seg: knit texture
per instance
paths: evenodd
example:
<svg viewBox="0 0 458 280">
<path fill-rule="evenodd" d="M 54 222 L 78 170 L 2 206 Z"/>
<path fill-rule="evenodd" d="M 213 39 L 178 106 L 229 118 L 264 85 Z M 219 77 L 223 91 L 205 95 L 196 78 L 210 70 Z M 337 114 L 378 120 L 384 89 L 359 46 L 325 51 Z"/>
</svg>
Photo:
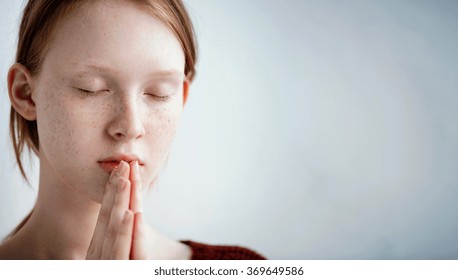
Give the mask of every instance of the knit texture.
<svg viewBox="0 0 458 280">
<path fill-rule="evenodd" d="M 237 246 L 210 245 L 200 243 L 187 240 L 188 241 L 180 241 L 189 246 L 192 250 L 192 254 L 191 259 L 194 260 L 265 260 L 266 258 L 259 254 L 249 249 L 243 247 Z"/>
</svg>

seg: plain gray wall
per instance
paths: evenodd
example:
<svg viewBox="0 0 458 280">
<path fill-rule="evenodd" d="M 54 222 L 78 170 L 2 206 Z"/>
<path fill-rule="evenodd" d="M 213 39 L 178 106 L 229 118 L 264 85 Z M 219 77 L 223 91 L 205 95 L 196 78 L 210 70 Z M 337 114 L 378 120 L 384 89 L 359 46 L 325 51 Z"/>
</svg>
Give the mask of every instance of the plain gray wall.
<svg viewBox="0 0 458 280">
<path fill-rule="evenodd" d="M 157 187 L 146 198 L 146 218 L 161 231 L 175 238 L 222 244 L 238 244 L 255 249 L 272 259 L 450 259 L 458 259 L 458 34 L 458 1 L 392 1 L 312 0 L 297 1 L 263 0 L 238 1 L 188 0 L 187 4 L 198 34 L 200 46 L 198 72 L 168 164 Z M 14 56 L 21 1 L 0 0 L 0 80 L 2 92 L 0 96 L 0 155 L 0 236 L 7 234 L 32 207 L 37 192 L 24 184 L 15 165 L 8 133 L 9 105 L 6 89 L 6 74 Z M 38 173 L 36 168 L 30 172 L 35 189 Z"/>
</svg>

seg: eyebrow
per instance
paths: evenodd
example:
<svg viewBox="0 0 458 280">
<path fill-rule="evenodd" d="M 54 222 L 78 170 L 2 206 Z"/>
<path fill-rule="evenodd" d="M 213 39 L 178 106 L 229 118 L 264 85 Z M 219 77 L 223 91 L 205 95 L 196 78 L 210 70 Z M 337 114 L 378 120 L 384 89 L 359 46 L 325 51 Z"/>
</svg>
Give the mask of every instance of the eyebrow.
<svg viewBox="0 0 458 280">
<path fill-rule="evenodd" d="M 185 78 L 185 74 L 182 72 L 177 70 L 171 69 L 169 70 L 164 70 L 154 71 L 150 73 L 147 75 L 148 77 L 161 78 Z M 105 73 L 109 73 L 118 72 L 114 69 L 112 69 L 108 67 L 92 64 L 83 64 L 85 65 L 80 65 L 81 69 L 90 68 L 88 69 L 94 70 L 98 72 Z M 89 71 L 84 70 L 79 73 L 84 73 Z"/>
</svg>

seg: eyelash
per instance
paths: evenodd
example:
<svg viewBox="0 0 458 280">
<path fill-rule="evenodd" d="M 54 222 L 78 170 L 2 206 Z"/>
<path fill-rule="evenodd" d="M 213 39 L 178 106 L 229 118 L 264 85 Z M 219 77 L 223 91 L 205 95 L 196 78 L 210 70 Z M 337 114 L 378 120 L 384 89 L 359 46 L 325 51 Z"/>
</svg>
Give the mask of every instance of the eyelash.
<svg viewBox="0 0 458 280">
<path fill-rule="evenodd" d="M 169 96 L 160 96 L 149 94 L 146 95 L 152 96 L 155 99 L 161 102 L 166 102 L 170 100 L 172 98 Z M 86 96 L 93 96 L 103 91 L 90 91 L 78 88 L 78 90 Z"/>
<path fill-rule="evenodd" d="M 161 96 L 151 95 L 153 98 L 161 102 L 166 102 L 170 100 L 172 98 L 169 96 Z"/>
<path fill-rule="evenodd" d="M 85 95 L 89 96 L 90 95 L 95 95 L 98 93 L 95 91 L 90 91 L 78 88 L 79 89 L 76 89 Z"/>
</svg>

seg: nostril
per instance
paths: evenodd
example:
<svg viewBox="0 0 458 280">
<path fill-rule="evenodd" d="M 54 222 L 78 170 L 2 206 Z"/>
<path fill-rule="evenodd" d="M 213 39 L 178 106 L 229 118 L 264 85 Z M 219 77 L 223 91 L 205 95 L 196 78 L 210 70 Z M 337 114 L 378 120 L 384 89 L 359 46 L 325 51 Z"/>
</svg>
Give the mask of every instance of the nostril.
<svg viewBox="0 0 458 280">
<path fill-rule="evenodd" d="M 135 139 L 139 138 L 145 134 L 145 129 L 142 122 L 137 118 L 133 119 L 125 117 L 120 117 L 117 119 L 113 120 L 113 122 L 109 124 L 108 132 L 112 138 L 120 140 L 123 139 Z"/>
</svg>

